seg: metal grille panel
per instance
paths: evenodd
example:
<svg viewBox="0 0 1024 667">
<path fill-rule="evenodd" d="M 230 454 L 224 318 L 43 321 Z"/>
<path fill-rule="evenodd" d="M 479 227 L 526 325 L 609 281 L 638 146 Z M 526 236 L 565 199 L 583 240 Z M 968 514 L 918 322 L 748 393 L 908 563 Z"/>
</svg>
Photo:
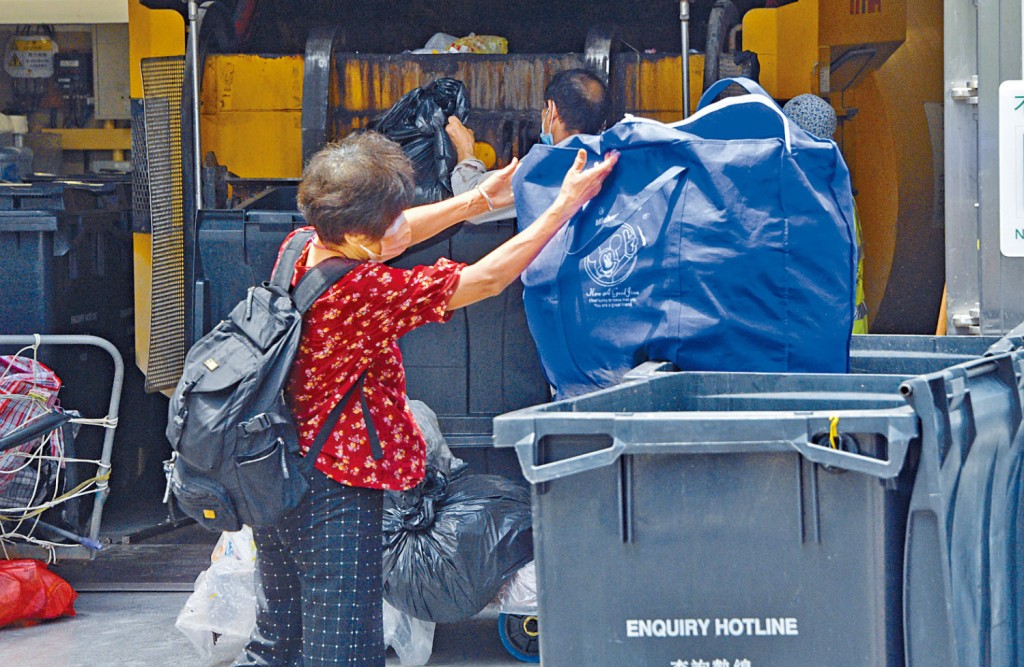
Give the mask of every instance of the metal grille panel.
<svg viewBox="0 0 1024 667">
<path fill-rule="evenodd" d="M 132 172 L 132 231 L 148 233 L 151 231 L 149 202 L 149 177 L 148 162 L 146 158 L 146 141 L 144 105 L 143 100 L 132 99 L 131 104 L 131 134 Z"/>
<path fill-rule="evenodd" d="M 185 66 L 184 57 L 144 58 L 142 64 L 145 145 L 143 153 L 148 177 L 148 206 L 152 235 L 153 274 L 148 367 L 146 371 L 146 391 L 158 391 L 173 388 L 181 375 L 186 345 L 185 313 L 181 111 Z"/>
</svg>

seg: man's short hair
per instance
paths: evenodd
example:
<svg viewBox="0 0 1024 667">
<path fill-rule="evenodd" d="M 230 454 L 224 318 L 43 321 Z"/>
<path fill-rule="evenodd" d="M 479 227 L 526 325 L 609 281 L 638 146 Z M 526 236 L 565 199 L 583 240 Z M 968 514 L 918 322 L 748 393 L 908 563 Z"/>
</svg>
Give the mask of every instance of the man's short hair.
<svg viewBox="0 0 1024 667">
<path fill-rule="evenodd" d="M 322 240 L 336 244 L 343 243 L 345 234 L 360 234 L 371 239 L 380 239 L 396 217 L 413 203 L 415 186 L 413 166 L 398 144 L 377 133 L 368 131 L 351 134 L 339 142 L 329 144 L 314 155 L 306 166 L 298 192 L 298 205 L 307 222 L 314 227 Z"/>
<path fill-rule="evenodd" d="M 560 117 L 570 133 L 596 134 L 604 130 L 610 111 L 610 102 L 607 88 L 601 79 L 587 69 L 571 69 L 556 73 L 545 89 L 545 101 L 550 100 L 555 103 Z"/>
</svg>

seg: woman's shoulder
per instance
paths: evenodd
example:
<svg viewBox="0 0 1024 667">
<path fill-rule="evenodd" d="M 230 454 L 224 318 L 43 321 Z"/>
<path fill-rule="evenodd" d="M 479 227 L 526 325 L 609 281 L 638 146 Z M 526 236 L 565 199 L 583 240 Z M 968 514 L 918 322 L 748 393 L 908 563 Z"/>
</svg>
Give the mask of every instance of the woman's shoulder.
<svg viewBox="0 0 1024 667">
<path fill-rule="evenodd" d="M 418 299 L 415 295 L 422 295 L 445 289 L 456 282 L 459 272 L 464 265 L 445 258 L 441 258 L 429 265 L 417 265 L 409 267 L 398 267 L 376 262 L 366 262 L 354 268 L 334 289 L 335 297 L 361 300 L 366 299 L 377 300 L 394 305 L 399 305 L 411 298 Z"/>
<path fill-rule="evenodd" d="M 409 267 L 398 267 L 376 262 L 367 262 L 363 274 L 367 276 L 389 276 L 392 280 L 400 277 L 407 280 L 415 280 L 419 277 L 446 274 L 460 270 L 466 265 L 441 257 L 432 264 L 422 264 Z"/>
</svg>

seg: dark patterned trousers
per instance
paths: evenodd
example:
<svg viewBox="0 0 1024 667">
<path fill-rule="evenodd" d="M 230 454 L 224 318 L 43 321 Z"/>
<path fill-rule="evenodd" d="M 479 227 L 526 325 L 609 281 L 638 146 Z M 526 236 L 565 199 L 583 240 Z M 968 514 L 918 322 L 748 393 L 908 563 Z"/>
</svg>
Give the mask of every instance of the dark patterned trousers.
<svg viewBox="0 0 1024 667">
<path fill-rule="evenodd" d="M 236 666 L 308 667 L 334 665 L 381 667 L 386 663 L 382 624 L 382 491 L 345 486 L 314 469 L 309 477 L 310 489 L 301 504 L 285 516 L 278 526 L 253 530 L 256 545 L 257 625 Z"/>
</svg>

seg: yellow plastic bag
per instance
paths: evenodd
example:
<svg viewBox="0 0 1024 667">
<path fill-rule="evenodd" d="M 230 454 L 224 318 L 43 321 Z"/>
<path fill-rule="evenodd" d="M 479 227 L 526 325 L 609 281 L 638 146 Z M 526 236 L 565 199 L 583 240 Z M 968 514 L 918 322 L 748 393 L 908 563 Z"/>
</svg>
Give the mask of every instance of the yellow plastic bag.
<svg viewBox="0 0 1024 667">
<path fill-rule="evenodd" d="M 506 38 L 498 36 L 488 35 L 476 35 L 471 33 L 470 35 L 457 39 L 448 47 L 448 51 L 452 53 L 504 54 L 508 54 L 508 42 Z"/>
</svg>

